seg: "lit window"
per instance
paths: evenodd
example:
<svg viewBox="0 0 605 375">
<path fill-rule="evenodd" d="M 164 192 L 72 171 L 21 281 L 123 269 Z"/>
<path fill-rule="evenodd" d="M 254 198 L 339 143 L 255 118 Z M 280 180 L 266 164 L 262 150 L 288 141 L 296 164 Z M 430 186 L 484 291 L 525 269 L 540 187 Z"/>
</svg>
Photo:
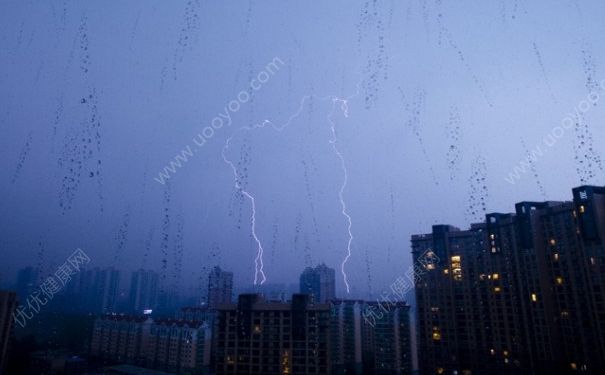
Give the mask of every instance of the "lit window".
<svg viewBox="0 0 605 375">
<path fill-rule="evenodd" d="M 494 349 L 490 349 L 490 353 L 491 355 L 495 355 L 495 350 Z"/>
<path fill-rule="evenodd" d="M 501 292 L 501 288 L 499 287 L 494 287 L 493 289 L 495 293 L 497 293 Z"/>
<path fill-rule="evenodd" d="M 505 357 L 509 355 L 509 354 L 507 350 L 505 350 L 504 349 L 503 354 Z"/>
<path fill-rule="evenodd" d="M 495 239 L 495 235 L 494 234 L 490 234 L 490 239 L 493 240 Z"/>
<path fill-rule="evenodd" d="M 431 311 L 434 312 L 438 312 L 439 310 L 439 308 L 437 307 L 431 307 Z"/>
<path fill-rule="evenodd" d="M 590 257 L 590 259 L 591 265 L 595 265 L 596 263 L 595 259 L 594 257 Z"/>
<path fill-rule="evenodd" d="M 553 246 L 556 245 L 556 240 L 554 239 L 550 239 L 549 243 Z"/>
<path fill-rule="evenodd" d="M 494 273 L 492 276 L 492 277 L 494 280 L 498 280 L 499 279 L 499 275 L 498 273 Z"/>
<path fill-rule="evenodd" d="M 491 250 L 492 253 L 496 253 L 496 247 L 492 247 Z"/>
<path fill-rule="evenodd" d="M 564 280 L 563 279 L 561 276 L 557 276 L 559 277 L 555 277 L 557 278 L 555 279 L 557 284 L 560 285 L 562 285 Z"/>
<path fill-rule="evenodd" d="M 562 318 L 566 318 L 569 317 L 569 312 L 564 310 L 562 311 L 561 312 L 561 316 Z"/>
<path fill-rule="evenodd" d="M 436 369 L 437 374 L 444 374 L 445 371 L 444 368 L 440 367 Z"/>
<path fill-rule="evenodd" d="M 537 295 L 534 293 L 532 293 L 531 296 L 531 301 L 533 302 L 537 302 Z"/>
<path fill-rule="evenodd" d="M 450 257 L 451 261 L 451 265 L 452 271 L 454 275 L 454 280 L 458 281 L 462 279 L 461 257 L 461 256 L 457 255 Z"/>
<path fill-rule="evenodd" d="M 560 260 L 559 259 L 559 255 L 558 253 L 554 253 L 553 255 L 553 259 L 556 261 Z"/>
<path fill-rule="evenodd" d="M 430 263 L 426 265 L 426 269 L 429 270 L 433 270 L 435 269 L 435 265 L 431 263 Z"/>
<path fill-rule="evenodd" d="M 433 327 L 432 339 L 435 341 L 440 341 L 441 339 L 441 335 L 440 331 L 438 327 Z"/>
<path fill-rule="evenodd" d="M 570 362 L 570 368 L 573 370 L 577 370 L 577 364 L 572 362 L 571 364 Z"/>
<path fill-rule="evenodd" d="M 579 209 L 580 213 L 583 213 L 581 214 L 585 213 L 585 207 L 584 205 L 580 205 Z"/>
<path fill-rule="evenodd" d="M 443 273 L 447 275 L 448 273 L 449 275 L 449 269 L 445 269 L 444 268 Z"/>
</svg>

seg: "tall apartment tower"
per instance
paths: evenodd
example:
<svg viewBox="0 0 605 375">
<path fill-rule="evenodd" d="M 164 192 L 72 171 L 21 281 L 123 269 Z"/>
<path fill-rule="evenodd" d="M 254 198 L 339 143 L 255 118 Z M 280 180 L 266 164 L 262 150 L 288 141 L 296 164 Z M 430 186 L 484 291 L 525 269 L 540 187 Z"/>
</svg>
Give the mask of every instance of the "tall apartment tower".
<svg viewBox="0 0 605 375">
<path fill-rule="evenodd" d="M 440 261 L 421 265 L 423 271 L 415 286 L 418 311 L 418 349 L 421 374 L 448 373 L 514 374 L 547 373 L 598 373 L 605 365 L 605 187 L 582 186 L 573 189 L 573 202 L 522 202 L 515 205 L 515 213 L 489 213 L 484 223 L 472 225 L 468 231 L 441 225 L 433 227 L 432 233 L 412 236 L 412 252 L 416 265 L 425 252 L 435 253 Z"/>
<path fill-rule="evenodd" d="M 8 347 L 13 325 L 13 313 L 17 306 L 16 293 L 14 292 L 0 290 L 0 374 L 3 374 L 7 364 L 8 354 Z"/>
<path fill-rule="evenodd" d="M 326 303 L 335 298 L 335 270 L 326 266 L 325 264 L 321 264 L 314 268 L 308 267 L 302 272 L 300 279 L 300 293 L 312 295 L 317 303 Z"/>
<path fill-rule="evenodd" d="M 98 313 L 107 313 L 116 312 L 119 290 L 120 272 L 113 268 L 100 269 L 100 268 L 81 270 L 79 292 L 82 297 L 84 311 Z"/>
<path fill-rule="evenodd" d="M 131 278 L 129 297 L 129 307 L 132 312 L 141 314 L 145 310 L 152 310 L 156 308 L 158 304 L 159 282 L 159 275 L 156 271 L 140 269 L 132 273 Z"/>
<path fill-rule="evenodd" d="M 215 266 L 210 272 L 208 280 L 208 308 L 215 309 L 221 304 L 232 302 L 233 284 L 233 273 L 231 272 L 223 271 L 219 266 Z"/>
<path fill-rule="evenodd" d="M 28 297 L 38 286 L 38 281 L 39 277 L 38 272 L 34 267 L 29 266 L 19 270 L 17 274 L 16 292 L 19 300 L 24 302 Z"/>
<path fill-rule="evenodd" d="M 331 365 L 329 349 L 330 331 L 330 305 L 313 303 L 308 295 L 294 294 L 290 303 L 276 302 L 267 302 L 258 294 L 240 294 L 237 304 L 224 304 L 219 307 L 215 324 L 214 345 L 214 355 L 215 371 L 216 375 L 231 374 L 252 374 L 267 375 L 290 374 L 329 374 Z"/>
<path fill-rule="evenodd" d="M 332 300 L 331 304 L 331 326 L 330 349 L 332 364 L 332 375 L 360 375 L 364 374 L 385 375 L 403 375 L 412 373 L 410 325 L 410 306 L 403 302 L 392 302 L 387 305 L 376 302 L 369 302 L 357 300 Z"/>
<path fill-rule="evenodd" d="M 394 302 L 374 321 L 370 325 L 366 320 L 364 332 L 365 333 L 364 342 L 364 374 L 387 375 L 408 375 L 412 374 L 412 366 L 410 334 L 410 306 L 403 302 Z M 370 308 L 378 312 L 381 308 L 380 302 L 368 302 L 366 308 Z"/>
<path fill-rule="evenodd" d="M 364 321 L 362 314 L 366 302 L 359 300 L 334 300 L 330 302 L 331 308 L 331 321 L 330 328 L 331 330 L 330 349 L 332 364 L 332 374 L 348 374 L 363 375 L 363 358 Z"/>
</svg>

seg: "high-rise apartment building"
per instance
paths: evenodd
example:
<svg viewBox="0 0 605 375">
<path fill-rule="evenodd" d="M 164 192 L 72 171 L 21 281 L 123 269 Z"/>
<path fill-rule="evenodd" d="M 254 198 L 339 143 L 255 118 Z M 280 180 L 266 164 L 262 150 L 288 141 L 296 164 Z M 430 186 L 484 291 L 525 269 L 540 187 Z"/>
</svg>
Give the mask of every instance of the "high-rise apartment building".
<svg viewBox="0 0 605 375">
<path fill-rule="evenodd" d="M 319 303 L 326 303 L 335 298 L 335 270 L 326 266 L 324 263 L 314 268 L 308 267 L 303 271 L 300 277 L 300 293 L 312 295 L 315 300 Z"/>
<path fill-rule="evenodd" d="M 182 374 L 207 374 L 209 369 L 211 356 L 211 342 L 212 336 L 210 323 L 206 322 L 189 320 L 159 319 L 154 320 L 147 316 L 104 315 L 95 320 L 91 345 L 91 357 L 106 360 L 116 363 L 137 365 L 153 369 Z"/>
<path fill-rule="evenodd" d="M 91 269 L 82 269 L 74 283 L 73 292 L 79 295 L 81 302 L 81 310 L 86 312 L 103 313 L 107 313 L 116 312 L 118 303 L 120 279 L 120 272 L 113 268 L 99 269 L 101 268 L 95 268 Z"/>
<path fill-rule="evenodd" d="M 369 302 L 366 307 L 378 311 L 382 309 L 381 314 L 373 322 L 364 321 L 365 325 L 364 334 L 364 360 L 363 362 L 364 374 L 387 375 L 408 375 L 412 374 L 410 331 L 410 306 L 403 302 L 396 302 L 389 304 L 387 309 L 378 302 Z"/>
<path fill-rule="evenodd" d="M 214 346 L 214 367 L 216 375 L 227 374 L 260 374 L 264 375 L 281 374 L 329 374 L 331 370 L 329 347 L 330 331 L 330 307 L 326 304 L 314 304 L 307 295 L 293 295 L 291 303 L 267 302 L 259 294 L 241 294 L 237 304 L 224 304 L 219 306 L 215 323 Z"/>
<path fill-rule="evenodd" d="M 211 327 L 207 322 L 166 319 L 159 319 L 154 321 L 151 327 L 146 349 L 146 367 L 179 374 L 206 374 L 209 368 L 211 357 L 211 346 L 212 336 Z"/>
<path fill-rule="evenodd" d="M 212 309 L 217 308 L 220 304 L 232 302 L 233 284 L 233 273 L 231 272 L 223 271 L 219 266 L 215 266 L 211 271 L 208 278 L 208 307 Z"/>
<path fill-rule="evenodd" d="M 421 374 L 448 373 L 512 374 L 537 373 L 598 373 L 605 364 L 605 187 L 581 186 L 573 190 L 573 202 L 522 202 L 515 205 L 515 213 L 493 213 L 486 215 L 486 221 L 463 231 L 453 227 L 440 225 L 433 227 L 432 233 L 412 236 L 412 251 L 415 262 L 426 252 L 433 252 L 440 262 L 423 264 L 424 272 L 415 285 L 418 312 L 418 347 Z"/>
<path fill-rule="evenodd" d="M 14 292 L 0 290 L 0 374 L 4 373 L 7 364 L 9 339 L 10 339 L 13 326 L 13 313 L 17 306 L 16 293 Z"/>
<path fill-rule="evenodd" d="M 152 319 L 146 316 L 104 315 L 95 320 L 90 350 L 91 356 L 99 358 L 108 359 L 120 363 L 134 364 L 141 365 L 145 363 L 147 357 L 146 352 L 152 323 Z"/>
<path fill-rule="evenodd" d="M 19 270 L 17 274 L 16 292 L 19 300 L 23 303 L 32 293 L 38 286 L 39 277 L 38 272 L 35 268 L 30 266 Z"/>
<path fill-rule="evenodd" d="M 393 301 L 389 303 L 371 302 L 356 300 L 332 300 L 331 304 L 331 330 L 330 349 L 332 364 L 332 373 L 336 375 L 352 374 L 399 375 L 412 374 L 410 324 L 410 306 L 403 302 Z"/>
<path fill-rule="evenodd" d="M 365 308 L 365 302 L 360 300 L 334 300 L 330 302 L 331 310 L 331 319 L 330 328 L 331 332 L 330 347 L 333 374 L 352 374 L 359 375 L 363 374 L 363 340 L 365 336 L 364 326 L 367 325 L 362 316 L 363 309 Z"/>
<path fill-rule="evenodd" d="M 143 313 L 146 310 L 152 310 L 156 308 L 158 304 L 159 282 L 159 275 L 156 271 L 140 269 L 132 273 L 129 294 L 129 309 L 133 312 L 139 314 Z"/>
</svg>

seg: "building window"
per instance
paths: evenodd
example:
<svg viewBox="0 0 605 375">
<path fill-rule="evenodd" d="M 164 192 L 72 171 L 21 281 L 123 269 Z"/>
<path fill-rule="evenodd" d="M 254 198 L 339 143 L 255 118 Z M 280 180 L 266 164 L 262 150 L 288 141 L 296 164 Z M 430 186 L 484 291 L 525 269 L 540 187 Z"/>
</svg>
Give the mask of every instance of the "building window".
<svg viewBox="0 0 605 375">
<path fill-rule="evenodd" d="M 536 293 L 532 293 L 531 296 L 531 301 L 533 302 L 537 302 L 537 297 Z"/>
<path fill-rule="evenodd" d="M 432 339 L 435 341 L 440 341 L 441 339 L 441 333 L 439 327 L 434 326 L 433 328 Z"/>
<path fill-rule="evenodd" d="M 451 263 L 451 267 L 453 275 L 454 280 L 460 281 L 462 278 L 461 257 L 462 256 L 457 255 L 450 257 Z"/>
</svg>

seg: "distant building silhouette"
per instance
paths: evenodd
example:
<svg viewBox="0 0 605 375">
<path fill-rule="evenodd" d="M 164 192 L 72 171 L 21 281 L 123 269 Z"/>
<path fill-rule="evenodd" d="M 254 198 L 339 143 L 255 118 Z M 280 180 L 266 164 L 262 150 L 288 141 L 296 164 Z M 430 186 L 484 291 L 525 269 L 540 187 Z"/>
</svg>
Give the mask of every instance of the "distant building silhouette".
<svg viewBox="0 0 605 375">
<path fill-rule="evenodd" d="M 324 263 L 314 268 L 308 267 L 304 270 L 300 276 L 300 284 L 299 282 L 300 293 L 312 295 L 316 302 L 321 303 L 326 303 L 335 298 L 335 270 L 326 266 Z"/>
<path fill-rule="evenodd" d="M 0 374 L 3 374 L 7 364 L 8 356 L 8 349 L 9 341 L 13 327 L 13 313 L 17 306 L 16 293 L 14 292 L 0 290 Z"/>
<path fill-rule="evenodd" d="M 19 270 L 17 274 L 17 278 L 16 289 L 17 296 L 20 301 L 25 301 L 38 286 L 38 282 L 39 278 L 38 272 L 35 268 L 30 266 Z"/>
<path fill-rule="evenodd" d="M 208 307 L 212 309 L 217 308 L 220 304 L 232 302 L 233 284 L 233 273 L 231 272 L 223 271 L 219 266 L 215 266 L 211 271 L 208 278 Z"/>
<path fill-rule="evenodd" d="M 415 264 L 423 271 L 416 283 L 419 363 L 421 374 L 478 373 L 482 374 L 555 373 L 580 372 L 598 374 L 605 366 L 605 187 L 583 186 L 573 189 L 573 202 L 522 202 L 515 205 L 515 213 L 507 214 L 494 213 L 486 215 L 486 221 L 463 231 L 450 226 L 441 225 L 433 226 L 432 233 L 412 236 L 412 251 Z M 428 252 L 435 254 L 438 262 L 424 262 L 421 257 Z"/>
<path fill-rule="evenodd" d="M 86 270 L 82 270 L 79 279 L 79 292 L 82 302 L 82 309 L 87 312 L 102 313 L 116 312 L 119 292 L 120 272 L 111 267 L 104 269 L 97 268 Z"/>
<path fill-rule="evenodd" d="M 133 272 L 131 276 L 129 299 L 129 311 L 140 314 L 145 310 L 152 310 L 156 308 L 158 304 L 159 284 L 159 274 L 152 270 L 139 269 L 139 270 Z"/>
</svg>

